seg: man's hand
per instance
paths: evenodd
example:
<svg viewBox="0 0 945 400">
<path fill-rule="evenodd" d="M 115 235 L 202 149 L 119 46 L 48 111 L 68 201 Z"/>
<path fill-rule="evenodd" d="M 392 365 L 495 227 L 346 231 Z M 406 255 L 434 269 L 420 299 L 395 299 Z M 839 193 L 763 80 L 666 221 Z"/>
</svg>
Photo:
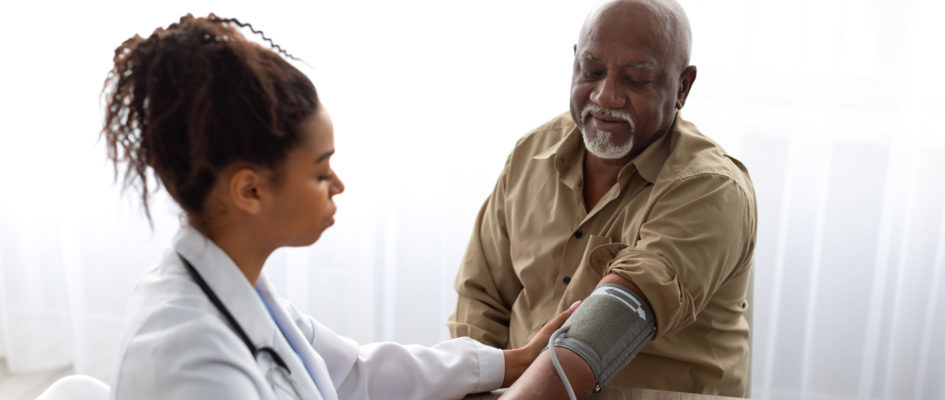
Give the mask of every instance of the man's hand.
<svg viewBox="0 0 945 400">
<path fill-rule="evenodd" d="M 522 374 L 539 356 L 546 345 L 551 335 L 562 326 L 570 315 L 576 310 L 581 301 L 577 301 L 566 310 L 545 324 L 539 332 L 523 347 L 517 349 L 507 350 L 503 351 L 505 359 L 505 373 L 502 387 L 507 387 L 517 380 Z"/>
</svg>

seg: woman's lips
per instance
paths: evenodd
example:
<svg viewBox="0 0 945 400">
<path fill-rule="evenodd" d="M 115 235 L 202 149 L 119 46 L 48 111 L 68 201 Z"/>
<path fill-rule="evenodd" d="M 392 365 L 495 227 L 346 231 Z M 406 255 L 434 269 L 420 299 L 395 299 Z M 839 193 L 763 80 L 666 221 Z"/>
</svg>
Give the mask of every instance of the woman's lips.
<svg viewBox="0 0 945 400">
<path fill-rule="evenodd" d="M 329 216 L 326 224 L 326 228 L 331 226 L 335 224 L 334 216 L 337 210 L 337 206 L 333 206 L 331 212 Z"/>
</svg>

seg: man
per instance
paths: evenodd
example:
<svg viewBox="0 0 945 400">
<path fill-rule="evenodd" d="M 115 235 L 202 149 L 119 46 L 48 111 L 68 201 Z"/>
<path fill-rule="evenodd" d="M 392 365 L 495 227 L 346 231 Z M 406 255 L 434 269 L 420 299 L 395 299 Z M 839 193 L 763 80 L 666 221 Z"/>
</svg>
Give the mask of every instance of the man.
<svg viewBox="0 0 945 400">
<path fill-rule="evenodd" d="M 756 232 L 755 194 L 746 168 L 679 115 L 696 76 L 696 67 L 689 65 L 691 35 L 686 15 L 674 0 L 617 0 L 602 5 L 587 17 L 576 44 L 569 114 L 559 116 L 524 136 L 513 150 L 495 188 L 481 210 L 455 285 L 460 298 L 448 324 L 452 337 L 469 336 L 497 348 L 521 347 L 551 318 L 577 300 L 588 298 L 598 285 L 615 284 L 638 298 L 655 318 L 655 330 L 643 336 L 642 349 L 611 381 L 616 385 L 739 396 L 746 392 L 749 357 L 749 328 L 744 315 Z M 514 397 L 555 398 L 565 392 L 546 350 L 507 394 Z M 587 396 L 601 380 L 586 358 L 565 347 L 555 347 L 555 353 L 579 397 Z M 607 313 L 595 316 L 607 321 L 621 321 L 633 313 Z"/>
</svg>

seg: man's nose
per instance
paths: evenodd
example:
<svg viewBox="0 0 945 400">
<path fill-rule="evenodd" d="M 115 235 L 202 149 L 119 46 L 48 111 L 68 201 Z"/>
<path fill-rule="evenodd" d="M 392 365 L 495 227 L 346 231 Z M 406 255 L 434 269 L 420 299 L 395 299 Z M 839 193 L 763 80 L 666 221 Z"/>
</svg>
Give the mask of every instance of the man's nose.
<svg viewBox="0 0 945 400">
<path fill-rule="evenodd" d="M 598 105 L 605 108 L 623 108 L 626 104 L 626 97 L 621 88 L 621 87 L 616 78 L 608 77 L 599 81 L 591 94 L 591 100 Z"/>
</svg>

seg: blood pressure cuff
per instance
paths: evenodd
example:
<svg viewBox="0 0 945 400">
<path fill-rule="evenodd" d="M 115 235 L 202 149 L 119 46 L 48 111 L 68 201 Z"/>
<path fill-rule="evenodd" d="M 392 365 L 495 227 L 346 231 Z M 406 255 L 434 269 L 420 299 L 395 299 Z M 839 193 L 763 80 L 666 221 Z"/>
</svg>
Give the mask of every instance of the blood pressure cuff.
<svg viewBox="0 0 945 400">
<path fill-rule="evenodd" d="M 602 388 L 613 379 L 648 342 L 654 335 L 656 328 L 654 314 L 648 305 L 636 294 L 623 286 L 612 284 L 605 284 L 598 287 L 591 293 L 558 331 L 553 346 L 566 348 L 580 355 L 590 366 L 595 376 L 598 388 Z"/>
</svg>

